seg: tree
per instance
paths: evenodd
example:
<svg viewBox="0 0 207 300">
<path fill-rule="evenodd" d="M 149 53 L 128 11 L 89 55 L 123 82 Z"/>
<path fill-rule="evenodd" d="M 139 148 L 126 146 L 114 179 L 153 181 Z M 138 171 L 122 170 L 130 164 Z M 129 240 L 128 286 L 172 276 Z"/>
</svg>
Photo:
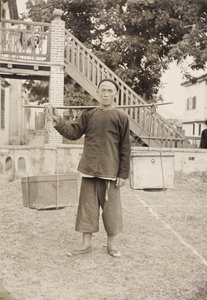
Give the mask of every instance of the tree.
<svg viewBox="0 0 207 300">
<path fill-rule="evenodd" d="M 32 102 L 38 102 L 38 105 L 41 104 L 48 102 L 49 88 L 48 82 L 46 81 L 40 81 L 30 80 L 26 80 L 23 85 L 25 87 L 29 94 L 28 95 L 31 103 Z"/>
<path fill-rule="evenodd" d="M 81 106 L 88 106 L 93 105 L 91 106 L 98 105 L 98 101 L 95 99 L 83 89 L 76 83 L 75 83 L 67 76 L 65 77 L 64 94 L 64 104 L 67 106 L 76 106 L 74 105 Z"/>
<path fill-rule="evenodd" d="M 207 0 L 201 0 L 95 0 L 76 0 L 66 1 L 62 0 L 34 1 L 30 0 L 26 3 L 29 10 L 29 17 L 34 21 L 39 21 L 50 22 L 54 8 L 59 8 L 63 10 L 63 18 L 66 23 L 66 28 L 70 30 L 77 38 L 94 51 L 96 55 L 124 81 L 140 95 L 144 96 L 148 100 L 158 93 L 162 72 L 168 68 L 170 62 L 175 59 L 179 64 L 189 56 L 193 58 L 191 66 L 192 69 L 204 69 L 206 64 L 207 56 L 206 52 L 207 46 Z"/>
<path fill-rule="evenodd" d="M 51 22 L 53 18 L 53 13 L 54 9 L 62 9 L 63 13 L 62 19 L 64 20 L 66 25 L 66 29 L 69 29 L 80 41 L 85 43 L 87 42 L 91 43 L 94 36 L 92 32 L 94 28 L 94 18 L 97 18 L 100 14 L 102 6 L 102 0 L 72 0 L 68 1 L 64 0 L 29 0 L 26 2 L 26 6 L 29 12 L 25 17 L 27 17 L 37 22 Z"/>
<path fill-rule="evenodd" d="M 205 68 L 207 43 L 207 2 L 203 0 L 129 0 L 125 2 L 117 1 L 116 2 L 108 1 L 108 7 L 101 15 L 99 19 L 100 24 L 107 24 L 106 29 L 113 28 L 114 35 L 118 37 L 115 42 L 106 44 L 100 41 L 101 46 L 97 50 L 97 56 L 100 51 L 104 53 L 102 58 L 106 63 L 112 69 L 128 84 L 139 94 L 144 95 L 149 99 L 153 94 L 157 94 L 159 88 L 160 80 L 163 70 L 167 69 L 171 61 L 175 60 L 179 63 L 190 55 L 193 59 L 191 67 L 195 69 Z"/>
<path fill-rule="evenodd" d="M 69 106 L 79 105 L 77 106 L 86 105 L 96 105 L 98 104 L 96 100 L 91 97 L 86 91 L 82 90 L 80 86 L 72 81 L 68 76 L 65 77 L 64 92 L 64 105 Z M 24 85 L 29 94 L 28 95 L 31 103 L 32 102 L 38 102 L 38 105 L 46 103 L 49 101 L 49 83 L 48 81 L 26 80 L 23 85 Z"/>
</svg>

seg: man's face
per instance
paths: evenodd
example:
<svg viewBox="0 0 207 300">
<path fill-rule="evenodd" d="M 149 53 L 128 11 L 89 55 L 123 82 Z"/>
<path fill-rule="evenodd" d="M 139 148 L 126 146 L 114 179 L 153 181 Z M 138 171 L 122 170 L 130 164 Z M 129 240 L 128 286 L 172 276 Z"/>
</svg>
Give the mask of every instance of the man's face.
<svg viewBox="0 0 207 300">
<path fill-rule="evenodd" d="M 105 81 L 100 84 L 98 92 L 99 92 L 99 96 L 101 105 L 101 107 L 105 108 L 104 107 L 110 108 L 113 107 L 114 100 L 117 94 L 117 91 L 115 86 L 112 82 L 108 81 Z"/>
</svg>

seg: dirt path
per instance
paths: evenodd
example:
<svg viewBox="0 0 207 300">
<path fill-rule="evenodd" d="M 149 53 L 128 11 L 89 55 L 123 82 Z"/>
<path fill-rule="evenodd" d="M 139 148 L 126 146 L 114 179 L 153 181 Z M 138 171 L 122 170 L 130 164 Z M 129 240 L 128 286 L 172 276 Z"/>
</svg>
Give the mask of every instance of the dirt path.
<svg viewBox="0 0 207 300">
<path fill-rule="evenodd" d="M 188 176 L 176 174 L 175 188 L 164 191 L 155 191 L 151 192 L 131 190 L 128 183 L 122 190 L 122 199 L 125 229 L 124 233 L 117 238 L 117 242 L 122 253 L 122 259 L 113 259 L 105 252 L 106 236 L 101 221 L 100 224 L 100 232 L 94 235 L 93 242 L 93 253 L 81 257 L 67 258 L 66 253 L 67 249 L 79 246 L 81 238 L 80 234 L 74 231 L 74 227 L 76 212 L 76 205 L 57 210 L 40 211 L 23 207 L 22 202 L 21 184 L 20 180 L 10 181 L 2 177 L 0 183 L 0 284 L 17 300 L 132 300 L 207 300 L 207 249 L 206 245 L 207 237 L 207 199 L 206 195 L 207 177 L 201 173 Z M 3 296 L 0 289 L 0 300 L 7 300 L 5 292 Z"/>
</svg>

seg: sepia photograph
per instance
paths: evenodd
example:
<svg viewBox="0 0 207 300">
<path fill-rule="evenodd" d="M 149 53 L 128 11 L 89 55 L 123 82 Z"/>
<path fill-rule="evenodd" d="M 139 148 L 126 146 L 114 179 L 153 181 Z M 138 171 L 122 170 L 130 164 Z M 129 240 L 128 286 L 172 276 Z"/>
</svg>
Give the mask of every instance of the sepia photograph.
<svg viewBox="0 0 207 300">
<path fill-rule="evenodd" d="M 0 38 L 0 268 L 0 300 L 207 300 L 207 0 L 1 0 Z"/>
</svg>

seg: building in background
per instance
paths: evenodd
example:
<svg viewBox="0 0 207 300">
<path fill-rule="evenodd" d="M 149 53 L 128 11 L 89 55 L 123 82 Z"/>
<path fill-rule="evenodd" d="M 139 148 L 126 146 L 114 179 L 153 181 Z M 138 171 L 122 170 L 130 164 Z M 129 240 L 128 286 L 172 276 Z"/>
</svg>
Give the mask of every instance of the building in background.
<svg viewBox="0 0 207 300">
<path fill-rule="evenodd" d="M 17 4 L 16 0 L 1 0 L 1 17 L 7 19 L 18 19 L 18 13 Z"/>
<path fill-rule="evenodd" d="M 0 145 L 4 145 L 21 144 L 21 140 L 22 116 L 21 89 L 22 89 L 20 80 L 16 80 L 0 77 L 0 86 L 1 90 L 0 99 L 0 123 L 1 125 L 0 130 L 1 136 L 0 141 Z M 17 7 L 16 0 L 1 0 L 1 15 L 2 19 L 18 19 L 18 12 Z"/>
<path fill-rule="evenodd" d="M 42 142 L 43 136 L 40 142 L 40 138 L 44 124 L 44 115 L 41 109 L 32 110 L 29 108 L 24 108 L 24 104 L 29 104 L 28 93 L 24 87 L 23 80 L 18 79 L 14 79 L 8 76 L 9 77 L 0 77 L 0 87 L 1 91 L 0 96 L 0 145 L 28 145 Z M 20 1 L 12 0 L 1 0 L 1 13 L 2 19 L 10 19 L 14 20 L 18 19 L 18 5 L 21 4 Z"/>
<path fill-rule="evenodd" d="M 204 123 L 207 118 L 207 73 L 203 75 L 184 82 L 181 84 L 185 91 L 184 97 L 185 111 L 183 117 L 182 127 L 185 132 L 185 135 L 195 142 L 196 146 L 199 147 L 200 143 L 200 138 L 202 130 L 206 127 Z"/>
</svg>

